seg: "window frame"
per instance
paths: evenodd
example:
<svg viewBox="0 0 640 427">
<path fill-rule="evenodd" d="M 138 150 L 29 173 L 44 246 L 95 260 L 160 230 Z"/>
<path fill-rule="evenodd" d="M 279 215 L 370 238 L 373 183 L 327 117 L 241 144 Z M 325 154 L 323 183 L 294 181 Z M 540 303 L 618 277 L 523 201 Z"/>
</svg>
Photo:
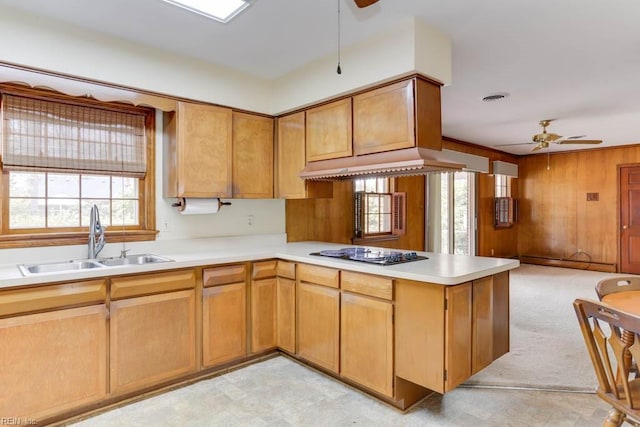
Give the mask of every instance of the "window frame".
<svg viewBox="0 0 640 427">
<path fill-rule="evenodd" d="M 138 114 L 143 114 L 145 118 L 146 152 L 147 161 L 145 177 L 138 179 L 138 209 L 139 225 L 133 226 L 112 225 L 105 231 L 107 242 L 119 242 L 146 241 L 155 240 L 157 234 L 155 208 L 155 142 L 156 138 L 155 123 L 155 109 L 147 107 L 136 106 L 115 102 L 103 102 L 89 96 L 77 97 L 53 91 L 30 88 L 14 84 L 0 84 L 0 92 L 16 95 L 42 99 L 50 101 L 58 101 L 77 105 L 94 107 Z M 82 244 L 87 242 L 88 227 L 53 228 L 45 229 L 9 229 L 9 171 L 2 169 L 0 192 L 0 248 L 10 248 L 52 246 Z"/>
<path fill-rule="evenodd" d="M 366 189 L 361 191 L 356 191 L 357 181 L 363 181 L 371 178 L 362 178 L 354 180 L 353 184 L 354 196 L 354 235 L 352 238 L 352 243 L 368 243 L 378 241 L 393 240 L 397 240 L 406 233 L 406 193 L 400 193 L 395 191 L 395 179 L 390 177 L 377 178 L 378 179 L 387 179 L 386 192 L 378 192 L 380 189 L 379 183 L 376 183 L 376 192 L 367 192 Z M 390 208 L 390 224 L 391 228 L 389 232 L 365 233 L 364 231 L 367 213 L 365 206 L 361 207 L 359 213 L 356 198 L 358 193 L 382 196 L 389 196 Z M 358 234 L 358 217 L 363 223 L 362 232 Z M 400 212 L 397 211 L 396 203 L 401 203 Z M 361 201 L 364 205 L 365 197 L 364 196 Z M 399 229 L 396 224 L 402 224 Z"/>
</svg>

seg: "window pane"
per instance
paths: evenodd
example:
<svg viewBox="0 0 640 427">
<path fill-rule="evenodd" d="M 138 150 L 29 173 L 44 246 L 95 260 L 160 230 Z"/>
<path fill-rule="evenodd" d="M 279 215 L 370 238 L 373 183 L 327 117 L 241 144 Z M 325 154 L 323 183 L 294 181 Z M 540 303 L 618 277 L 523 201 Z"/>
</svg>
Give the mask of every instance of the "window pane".
<svg viewBox="0 0 640 427">
<path fill-rule="evenodd" d="M 380 210 L 380 200 L 378 196 L 374 194 L 369 194 L 367 195 L 366 196 L 367 203 L 366 205 L 367 213 L 373 213 L 377 214 Z"/>
<path fill-rule="evenodd" d="M 10 172 L 10 186 L 9 191 L 10 197 L 45 197 L 45 173 Z"/>
<path fill-rule="evenodd" d="M 385 193 L 389 192 L 389 178 L 378 178 L 377 181 L 377 192 L 380 193 Z"/>
<path fill-rule="evenodd" d="M 81 203 L 81 219 L 82 221 L 81 226 L 85 227 L 89 227 L 90 213 L 93 204 L 97 205 L 99 212 L 100 221 L 101 225 L 106 226 L 111 226 L 111 213 L 110 204 L 108 200 L 100 200 L 84 199 Z"/>
<path fill-rule="evenodd" d="M 110 197 L 110 176 L 88 175 L 82 175 L 82 198 L 104 198 L 106 199 Z"/>
<path fill-rule="evenodd" d="M 112 203 L 113 210 L 112 215 L 112 225 L 116 226 L 121 225 L 135 225 L 139 224 L 138 213 L 138 205 L 137 200 L 114 200 Z M 123 220 L 123 215 L 124 217 L 124 223 Z"/>
<path fill-rule="evenodd" d="M 379 211 L 381 213 L 391 213 L 391 195 L 382 195 L 380 196 L 379 197 L 380 204 Z"/>
<path fill-rule="evenodd" d="M 449 174 L 442 174 L 441 177 L 441 224 L 441 253 L 449 253 L 449 189 Z"/>
<path fill-rule="evenodd" d="M 380 231 L 383 232 L 390 232 L 392 231 L 391 222 L 391 215 L 390 213 L 388 214 L 383 214 L 380 216 L 381 220 Z"/>
<path fill-rule="evenodd" d="M 112 177 L 112 198 L 116 199 L 121 198 L 138 199 L 138 179 L 129 177 Z"/>
<path fill-rule="evenodd" d="M 79 175 L 75 174 L 55 174 L 49 173 L 47 176 L 48 187 L 47 185 L 47 193 L 48 197 L 73 198 L 79 198 Z"/>
<path fill-rule="evenodd" d="M 369 214 L 370 215 L 366 215 L 366 231 L 364 231 L 368 234 L 371 233 L 378 233 L 380 232 L 379 221 L 379 217 L 376 213 L 375 215 Z"/>
<path fill-rule="evenodd" d="M 358 192 L 359 191 L 364 191 L 365 184 L 364 180 L 360 179 L 356 180 L 354 180 L 354 191 Z"/>
<path fill-rule="evenodd" d="M 365 180 L 365 191 L 368 192 L 373 193 L 377 192 L 377 182 L 375 178 L 370 178 Z"/>
<path fill-rule="evenodd" d="M 27 228 L 45 228 L 45 199 L 10 199 L 9 206 L 10 228 L 14 229 Z"/>
<path fill-rule="evenodd" d="M 80 209 L 80 203 L 79 199 L 49 199 L 47 207 L 47 227 L 79 227 L 80 225 L 79 215 Z"/>
</svg>

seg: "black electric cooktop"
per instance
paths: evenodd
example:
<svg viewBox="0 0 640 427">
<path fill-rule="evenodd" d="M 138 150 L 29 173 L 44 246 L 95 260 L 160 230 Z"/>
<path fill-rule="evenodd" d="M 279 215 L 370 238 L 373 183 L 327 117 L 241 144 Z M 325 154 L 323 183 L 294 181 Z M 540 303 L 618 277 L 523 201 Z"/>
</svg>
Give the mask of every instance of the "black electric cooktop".
<svg viewBox="0 0 640 427">
<path fill-rule="evenodd" d="M 406 252 L 386 250 L 381 250 L 357 247 L 351 247 L 335 250 L 322 250 L 318 252 L 311 253 L 310 255 L 323 256 L 363 262 L 380 265 L 392 265 L 415 261 L 428 259 L 427 257 L 418 255 L 416 252 Z"/>
</svg>

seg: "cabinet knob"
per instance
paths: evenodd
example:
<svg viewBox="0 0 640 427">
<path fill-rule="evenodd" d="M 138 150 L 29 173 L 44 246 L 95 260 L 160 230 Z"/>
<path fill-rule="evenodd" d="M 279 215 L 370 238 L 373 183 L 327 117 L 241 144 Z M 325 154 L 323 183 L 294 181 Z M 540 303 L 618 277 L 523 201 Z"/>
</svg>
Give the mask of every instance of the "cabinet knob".
<svg viewBox="0 0 640 427">
<path fill-rule="evenodd" d="M 628 229 L 628 225 L 623 225 L 622 228 L 624 230 Z"/>
</svg>

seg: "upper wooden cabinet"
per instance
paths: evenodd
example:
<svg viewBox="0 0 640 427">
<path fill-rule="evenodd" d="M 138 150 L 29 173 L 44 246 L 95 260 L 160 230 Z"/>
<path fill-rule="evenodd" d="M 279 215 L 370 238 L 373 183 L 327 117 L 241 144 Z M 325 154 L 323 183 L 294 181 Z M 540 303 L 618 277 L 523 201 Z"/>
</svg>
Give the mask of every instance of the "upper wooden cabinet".
<svg viewBox="0 0 640 427">
<path fill-rule="evenodd" d="M 416 146 L 439 150 L 441 146 L 440 86 L 418 78 L 415 78 L 386 86 L 354 96 L 353 101 L 353 143 L 355 155 L 360 155 L 414 147 Z"/>
<path fill-rule="evenodd" d="M 233 149 L 233 198 L 273 198 L 273 164 L 274 134 L 273 130 L 274 120 L 270 118 L 246 113 L 233 112 L 233 127 L 232 131 Z"/>
<path fill-rule="evenodd" d="M 281 198 L 293 199 L 316 198 L 332 198 L 332 182 L 312 182 L 301 179 L 298 174 L 305 166 L 306 159 L 305 136 L 305 111 L 277 118 L 277 129 L 276 197 Z"/>
<path fill-rule="evenodd" d="M 178 102 L 176 112 L 165 113 L 164 124 L 165 149 L 163 154 L 165 163 L 163 197 L 193 197 L 198 198 L 221 197 L 232 197 L 232 110 L 212 105 Z"/>
<path fill-rule="evenodd" d="M 352 145 L 352 123 L 351 98 L 347 98 L 306 110 L 306 160 L 307 162 L 351 156 L 353 154 Z"/>
</svg>

